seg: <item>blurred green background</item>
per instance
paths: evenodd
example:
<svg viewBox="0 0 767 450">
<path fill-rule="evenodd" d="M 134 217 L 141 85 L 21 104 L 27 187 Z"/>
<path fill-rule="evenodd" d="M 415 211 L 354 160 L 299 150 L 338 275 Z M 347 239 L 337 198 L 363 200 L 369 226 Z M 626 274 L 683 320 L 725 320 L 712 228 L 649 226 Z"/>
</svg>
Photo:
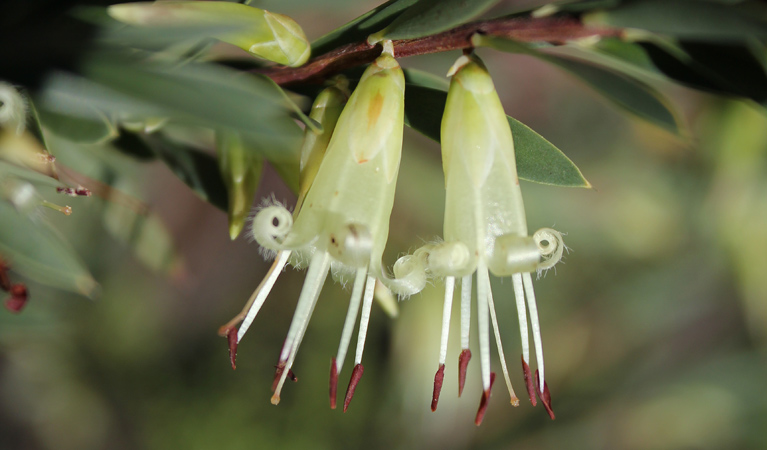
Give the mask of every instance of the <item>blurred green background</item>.
<svg viewBox="0 0 767 450">
<path fill-rule="evenodd" d="M 255 243 L 242 238 L 230 243 L 225 214 L 200 200 L 160 163 L 122 162 L 152 209 L 167 225 L 182 261 L 171 277 L 157 276 L 105 232 L 101 217 L 108 206 L 98 198 L 71 199 L 75 214 L 51 219 L 74 244 L 101 285 L 95 302 L 29 282 L 31 302 L 20 316 L 0 309 L 0 449 L 144 449 L 363 448 L 668 449 L 767 448 L 767 156 L 767 115 L 746 103 L 702 94 L 667 83 L 657 85 L 682 110 L 692 136 L 688 143 L 625 115 L 565 73 L 530 57 L 482 51 L 507 111 L 561 148 L 580 168 L 595 189 L 569 189 L 522 183 L 530 230 L 550 226 L 562 231 L 571 250 L 560 265 L 536 282 L 548 375 L 557 421 L 551 422 L 540 405 L 534 409 L 524 398 L 517 409 L 508 404 L 504 385 L 498 383 L 483 425 L 475 428 L 473 420 L 480 396 L 478 359 L 471 363 L 464 397 L 457 399 L 458 316 L 454 315 L 444 390 L 437 413 L 429 410 L 438 351 L 443 289 L 440 283 L 401 303 L 399 318 L 391 320 L 375 305 L 364 359 L 365 373 L 348 413 L 328 409 L 327 388 L 330 357 L 336 353 L 349 293 L 328 281 L 294 367 L 300 382 L 286 386 L 279 407 L 269 403 L 272 374 L 305 274 L 288 268 L 240 346 L 236 372 L 229 367 L 225 340 L 216 335 L 217 328 L 238 312 L 268 268 Z M 386 263 L 441 234 L 444 196 L 438 145 L 407 129 Z M 368 10 L 375 2 L 334 1 L 309 9 L 299 0 L 258 3 L 296 18 L 311 40 Z M 517 360 L 520 346 L 510 280 L 492 280 L 503 339 L 518 394 L 525 390 Z M 403 59 L 401 64 L 443 75 L 459 52 Z M 268 167 L 258 196 L 296 202 L 274 172 Z M 348 360 L 339 381 L 343 391 L 352 367 Z"/>
</svg>

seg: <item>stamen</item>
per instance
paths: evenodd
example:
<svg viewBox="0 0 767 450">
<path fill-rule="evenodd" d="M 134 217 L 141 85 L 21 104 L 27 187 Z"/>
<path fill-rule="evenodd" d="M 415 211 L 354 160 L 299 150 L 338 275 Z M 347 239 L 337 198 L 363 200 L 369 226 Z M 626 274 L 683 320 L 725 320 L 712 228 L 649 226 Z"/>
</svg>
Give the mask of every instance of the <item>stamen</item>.
<svg viewBox="0 0 767 450">
<path fill-rule="evenodd" d="M 536 398 L 535 396 L 536 390 L 532 379 L 532 375 L 529 366 L 525 360 L 524 356 L 523 354 L 522 358 L 522 363 L 524 379 L 532 406 L 536 406 L 537 404 Z"/>
<path fill-rule="evenodd" d="M 433 395 L 431 407 L 432 411 L 436 411 L 437 405 L 443 382 L 444 376 L 444 367 L 446 359 L 447 347 L 449 335 L 449 330 L 455 281 L 455 277 L 446 277 L 445 284 L 445 297 L 443 309 L 442 327 L 439 358 L 439 368 L 435 376 Z"/>
<path fill-rule="evenodd" d="M 491 371 L 490 376 L 490 383 L 489 387 L 484 390 L 481 399 L 480 403 L 475 419 L 475 425 L 477 426 L 481 425 L 488 406 L 489 400 L 491 393 L 492 386 L 495 380 L 495 373 Z"/>
<path fill-rule="evenodd" d="M 480 365 L 483 388 L 488 391 L 490 385 L 490 370 L 491 366 L 490 355 L 489 328 L 488 293 L 490 289 L 487 269 L 483 262 L 480 262 L 477 267 L 477 302 L 478 334 L 480 353 Z"/>
<path fill-rule="evenodd" d="M 462 283 L 461 295 L 461 345 L 464 350 L 469 349 L 470 322 L 471 316 L 471 304 L 472 282 L 472 275 L 462 277 L 461 285 Z"/>
<path fill-rule="evenodd" d="M 274 366 L 275 372 L 273 383 L 271 389 L 274 392 L 282 375 L 282 374 L 285 369 L 286 364 L 284 362 Z M 297 377 L 291 369 L 287 369 L 287 378 L 294 382 L 298 381 Z"/>
<path fill-rule="evenodd" d="M 523 283 L 521 274 L 515 272 L 512 276 L 515 298 L 518 314 L 523 360 L 525 363 L 529 364 L 529 337 L 525 299 Z"/>
<path fill-rule="evenodd" d="M 247 312 L 237 333 L 237 343 L 239 343 L 260 310 L 288 260 L 292 251 L 279 251 L 275 260 L 264 278 L 251 296 L 246 304 Z"/>
<path fill-rule="evenodd" d="M 340 373 L 347 353 L 362 298 L 366 282 L 367 271 L 367 267 L 358 268 L 354 284 L 353 289 L 347 314 L 345 319 L 338 351 L 337 356 L 334 360 L 336 363 L 336 371 Z"/>
<path fill-rule="evenodd" d="M 442 326 L 439 357 L 439 364 L 444 366 L 446 359 L 447 347 L 448 343 L 450 322 L 455 281 L 455 277 L 446 277 L 445 282 L 445 297 L 443 309 Z"/>
<path fill-rule="evenodd" d="M 523 276 L 525 291 L 527 299 L 535 348 L 537 364 L 537 369 L 541 375 L 538 389 L 542 391 L 544 390 L 544 384 L 545 380 L 544 375 L 544 363 L 542 341 L 536 303 L 532 280 L 530 273 L 525 273 Z"/>
<path fill-rule="evenodd" d="M 343 412 L 346 412 L 352 399 L 355 392 L 357 386 L 364 372 L 364 367 L 358 363 L 354 368 L 351 377 L 350 382 L 347 389 L 344 401 Z"/>
<path fill-rule="evenodd" d="M 231 328 L 227 333 L 227 337 L 229 349 L 229 353 L 231 365 L 233 370 L 236 370 L 236 357 L 238 344 L 237 339 L 237 331 L 235 328 Z"/>
<path fill-rule="evenodd" d="M 280 358 L 280 364 L 284 363 L 287 370 L 282 373 L 271 400 L 274 405 L 279 404 L 281 389 L 292 365 L 305 332 L 310 318 L 329 270 L 330 258 L 327 253 L 318 251 L 313 255 L 309 265 L 305 282 L 301 291 L 296 309 Z"/>
<path fill-rule="evenodd" d="M 463 349 L 459 356 L 459 397 L 461 396 L 465 385 L 466 377 L 467 367 L 472 355 L 470 349 Z"/>
<path fill-rule="evenodd" d="M 469 349 L 469 344 L 471 309 L 472 275 L 462 276 L 461 285 L 461 342 L 462 350 L 459 357 L 459 398 L 462 394 L 466 378 L 466 372 L 469 361 L 471 358 L 471 352 Z"/>
<path fill-rule="evenodd" d="M 547 384 L 544 380 L 543 385 L 544 386 L 543 390 L 538 392 L 539 397 L 551 419 L 555 421 L 555 415 L 552 409 L 551 404 L 551 395 Z M 536 369 L 536 380 L 540 385 L 539 373 Z"/>
<path fill-rule="evenodd" d="M 501 338 L 492 294 L 492 290 L 489 290 L 487 299 L 494 333 L 496 340 L 496 344 L 506 384 L 510 394 L 510 401 L 513 406 L 519 406 L 519 400 L 514 391 L 511 382 L 503 350 Z"/>
<path fill-rule="evenodd" d="M 357 345 L 356 346 L 355 365 L 360 365 L 363 354 L 366 336 L 370 317 L 372 302 L 374 294 L 375 282 L 376 279 L 372 276 L 368 276 L 365 288 L 361 315 Z"/>
<path fill-rule="evenodd" d="M 435 375 L 434 382 L 433 396 L 431 404 L 431 408 L 432 412 L 436 411 L 440 394 L 444 379 L 444 373 L 445 365 L 440 363 L 438 370 Z"/>
<path fill-rule="evenodd" d="M 346 412 L 354 394 L 356 387 L 362 376 L 364 368 L 361 364 L 369 321 L 376 280 L 373 276 L 368 276 L 365 286 L 358 338 L 356 347 L 355 364 L 350 381 L 349 385 L 346 392 L 343 411 Z"/>
<path fill-rule="evenodd" d="M 329 385 L 329 393 L 330 405 L 331 409 L 336 409 L 337 388 L 338 382 L 338 372 L 336 362 L 336 358 L 331 358 L 330 378 Z"/>
</svg>

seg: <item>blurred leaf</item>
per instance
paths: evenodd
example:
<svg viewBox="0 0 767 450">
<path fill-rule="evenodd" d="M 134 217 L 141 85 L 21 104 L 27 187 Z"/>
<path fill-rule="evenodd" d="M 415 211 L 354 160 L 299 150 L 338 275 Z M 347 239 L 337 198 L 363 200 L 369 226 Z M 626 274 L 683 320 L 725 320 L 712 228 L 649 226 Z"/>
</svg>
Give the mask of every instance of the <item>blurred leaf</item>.
<svg viewBox="0 0 767 450">
<path fill-rule="evenodd" d="M 541 53 L 524 44 L 506 39 L 502 39 L 479 35 L 475 35 L 472 40 L 475 46 L 484 46 L 507 52 L 527 54 L 563 68 L 586 83 L 598 92 L 619 106 L 639 117 L 678 135 L 687 135 L 680 128 L 677 114 L 673 112 L 668 102 L 663 96 L 650 86 L 627 75 L 605 68 L 563 57 L 557 55 Z"/>
<path fill-rule="evenodd" d="M 139 261 L 154 271 L 163 272 L 171 272 L 180 268 L 180 261 L 176 253 L 172 237 L 159 217 L 147 210 L 137 211 L 114 202 L 107 202 L 104 212 L 104 223 L 107 230 L 116 238 L 130 247 Z M 130 182 L 125 179 L 118 179 L 112 185 L 115 189 L 128 190 Z"/>
<path fill-rule="evenodd" d="M 748 47 L 737 44 L 688 42 L 682 40 L 676 48 L 671 49 L 667 46 L 662 46 L 652 42 L 644 42 L 640 44 L 658 70 L 675 80 L 695 88 L 715 93 L 747 97 L 763 105 L 767 104 L 767 74 L 764 66 Z"/>
<path fill-rule="evenodd" d="M 84 118 L 48 111 L 40 108 L 37 112 L 40 120 L 43 126 L 52 132 L 74 142 L 85 144 L 96 144 L 105 142 L 117 136 L 117 131 L 107 117 L 101 112 L 94 110 L 92 116 L 95 120 Z"/>
<path fill-rule="evenodd" d="M 53 188 L 60 187 L 64 187 L 65 185 L 56 179 L 33 170 L 2 161 L 0 161 L 0 181 L 8 177 L 13 177 L 25 180 L 37 185 L 41 185 Z"/>
<path fill-rule="evenodd" d="M 229 230 L 231 239 L 235 240 L 244 227 L 254 199 L 256 191 L 260 182 L 263 165 L 263 159 L 258 152 L 251 151 L 239 135 L 235 133 L 218 131 L 216 135 L 216 146 L 219 168 L 227 189 L 228 199 L 228 208 Z"/>
<path fill-rule="evenodd" d="M 132 118 L 151 117 L 169 117 L 203 126 L 237 130 L 263 143 L 275 159 L 284 151 L 298 152 L 302 132 L 291 116 L 296 116 L 312 127 L 317 127 L 269 78 L 244 74 L 210 64 L 188 64 L 178 67 L 171 65 L 102 53 L 94 56 L 84 66 L 84 70 L 93 80 L 60 73 L 51 78 L 41 97 L 42 103 L 49 110 L 92 118 L 94 108 L 121 117 L 126 115 Z"/>
<path fill-rule="evenodd" d="M 517 170 L 519 178 L 529 181 L 545 184 L 572 187 L 590 187 L 590 185 L 572 161 L 555 146 L 531 129 L 517 120 L 507 116 L 514 141 Z M 442 112 L 444 111 L 447 95 L 446 91 L 408 83 L 405 92 L 405 124 L 439 143 Z M 408 79 L 413 80 L 412 74 Z"/>
<path fill-rule="evenodd" d="M 138 160 L 148 162 L 156 159 L 157 155 L 140 136 L 140 134 L 123 130 L 119 133 L 119 137 L 110 142 L 110 145 L 121 152 Z"/>
<path fill-rule="evenodd" d="M 7 202 L 0 200 L 0 253 L 10 261 L 15 271 L 39 283 L 79 293 L 86 296 L 92 296 L 97 288 L 97 284 L 71 247 L 59 236 L 58 232 L 40 217 L 36 220 L 21 214 Z"/>
<path fill-rule="evenodd" d="M 471 1 L 461 0 L 420 0 L 409 8 L 382 31 L 376 34 L 376 39 L 410 39 L 438 33 L 470 21 L 485 12 L 501 0 L 475 0 Z"/>
<path fill-rule="evenodd" d="M 591 13 L 583 17 L 586 24 L 600 24 L 625 28 L 635 28 L 685 39 L 715 42 L 732 41 L 744 41 L 750 38 L 767 38 L 767 22 L 764 15 L 767 11 L 767 5 L 750 4 L 748 9 L 715 1 L 683 0 L 636 0 L 634 1 L 624 1 L 612 9 Z M 756 12 L 761 12 L 761 16 Z"/>
<path fill-rule="evenodd" d="M 219 170 L 216 158 L 210 155 L 174 142 L 157 135 L 145 135 L 144 140 L 155 153 L 171 170 L 175 175 L 191 188 L 200 198 L 227 212 L 227 200 L 226 187 Z"/>
<path fill-rule="evenodd" d="M 327 52 L 345 44 L 366 40 L 369 35 L 384 28 L 394 20 L 406 9 L 417 2 L 415 0 L 391 0 L 364 14 L 335 30 L 321 37 L 312 43 L 312 55 L 319 55 Z"/>
</svg>

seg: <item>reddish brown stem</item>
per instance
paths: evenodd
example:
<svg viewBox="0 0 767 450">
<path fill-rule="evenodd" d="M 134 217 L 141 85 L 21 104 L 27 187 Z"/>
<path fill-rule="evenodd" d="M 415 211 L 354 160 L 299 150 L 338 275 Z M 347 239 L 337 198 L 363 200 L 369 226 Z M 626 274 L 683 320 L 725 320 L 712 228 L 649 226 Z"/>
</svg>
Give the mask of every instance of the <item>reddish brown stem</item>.
<svg viewBox="0 0 767 450">
<path fill-rule="evenodd" d="M 476 33 L 512 39 L 524 42 L 543 42 L 560 45 L 572 40 L 594 36 L 618 36 L 622 30 L 614 28 L 585 26 L 579 19 L 572 17 L 544 17 L 538 18 L 523 16 L 524 17 L 504 18 L 469 23 L 438 34 L 414 39 L 393 40 L 394 53 L 397 58 L 471 48 L 471 37 Z M 305 65 L 295 68 L 282 66 L 257 69 L 253 71 L 267 76 L 280 85 L 285 86 L 301 83 L 319 83 L 335 74 L 350 68 L 369 63 L 380 55 L 382 48 L 363 41 L 345 45 L 313 58 Z"/>
</svg>

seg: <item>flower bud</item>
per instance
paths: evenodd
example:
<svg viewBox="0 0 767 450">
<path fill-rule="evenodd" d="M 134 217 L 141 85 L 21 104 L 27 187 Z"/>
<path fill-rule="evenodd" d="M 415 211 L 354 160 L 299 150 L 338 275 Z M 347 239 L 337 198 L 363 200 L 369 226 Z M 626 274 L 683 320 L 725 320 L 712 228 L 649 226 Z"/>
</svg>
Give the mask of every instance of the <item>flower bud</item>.
<svg viewBox="0 0 767 450">
<path fill-rule="evenodd" d="M 108 8 L 109 15 L 122 22 L 138 26 L 184 26 L 205 25 L 226 27 L 231 26 L 233 30 L 213 31 L 211 36 L 220 40 L 237 46 L 258 57 L 293 67 L 303 65 L 310 57 L 310 45 L 301 27 L 290 17 L 237 3 L 221 1 L 171 1 L 169 2 L 142 2 L 113 5 Z"/>
<path fill-rule="evenodd" d="M 228 212 L 230 237 L 233 241 L 240 233 L 243 228 L 255 196 L 260 180 L 263 163 L 262 158 L 252 149 L 247 149 L 240 135 L 234 132 L 226 131 L 217 131 L 216 136 L 216 145 L 218 157 L 219 168 L 227 189 L 228 199 Z"/>
</svg>

